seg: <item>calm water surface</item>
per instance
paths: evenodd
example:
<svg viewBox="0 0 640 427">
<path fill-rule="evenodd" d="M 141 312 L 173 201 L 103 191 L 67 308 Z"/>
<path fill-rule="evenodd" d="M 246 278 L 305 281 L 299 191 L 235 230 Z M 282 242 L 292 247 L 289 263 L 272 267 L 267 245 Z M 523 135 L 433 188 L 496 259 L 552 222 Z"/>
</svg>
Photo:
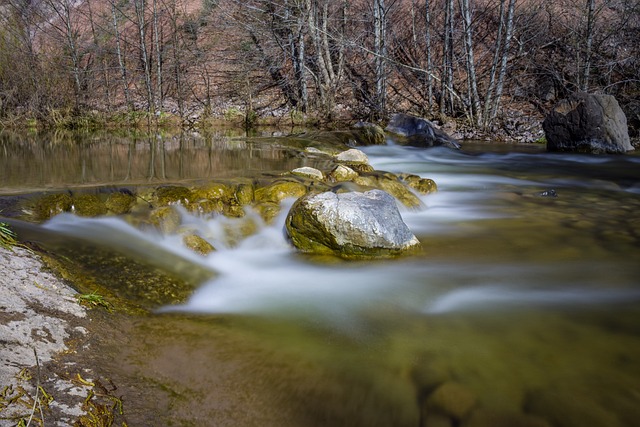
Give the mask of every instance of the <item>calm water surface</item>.
<svg viewBox="0 0 640 427">
<path fill-rule="evenodd" d="M 183 215 L 183 224 L 199 229 L 219 250 L 206 258 L 197 258 L 182 248 L 176 236 L 142 235 L 119 219 L 82 219 L 63 214 L 44 225 L 45 229 L 98 239 L 118 232 L 126 240 L 143 240 L 163 252 L 216 275 L 215 279 L 203 282 L 183 305 L 159 307 L 151 318 L 137 321 L 131 333 L 137 344 L 118 354 L 150 390 L 173 390 L 154 404 L 131 403 L 131 416 L 158 422 L 191 422 L 197 425 L 388 426 L 436 425 L 420 409 L 422 400 L 442 383 L 459 382 L 477 398 L 476 412 L 536 415 L 554 426 L 636 426 L 640 414 L 640 157 L 549 154 L 536 146 L 511 146 L 467 143 L 460 152 L 437 148 L 425 150 L 392 145 L 364 148 L 376 170 L 414 173 L 437 181 L 439 192 L 423 197 L 424 209 L 401 211 L 406 222 L 422 242 L 425 251 L 421 256 L 382 262 L 329 262 L 295 254 L 282 233 L 283 217 L 270 226 L 261 224 L 258 233 L 232 246 L 222 231 L 235 226 L 234 220 Z M 204 180 L 220 175 L 241 175 L 246 172 L 286 170 L 306 164 L 323 167 L 322 159 L 307 159 L 261 142 L 233 138 L 221 145 L 189 138 L 185 140 L 97 141 L 55 146 L 48 141 L 0 141 L 1 191 L 4 195 L 53 187 Z M 492 425 L 447 421 L 449 425 Z"/>
</svg>

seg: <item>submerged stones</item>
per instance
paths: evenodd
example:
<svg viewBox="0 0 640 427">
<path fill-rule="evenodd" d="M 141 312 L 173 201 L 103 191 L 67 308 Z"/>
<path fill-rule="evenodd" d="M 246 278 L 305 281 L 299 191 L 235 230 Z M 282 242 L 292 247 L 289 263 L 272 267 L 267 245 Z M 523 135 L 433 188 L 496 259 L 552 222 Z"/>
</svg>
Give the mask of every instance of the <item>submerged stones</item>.
<svg viewBox="0 0 640 427">
<path fill-rule="evenodd" d="M 417 251 L 421 244 L 403 221 L 398 210 L 395 199 L 382 190 L 372 190 L 364 193 L 356 192 L 338 194 L 331 192 L 313 194 L 300 198 L 292 207 L 286 219 L 286 230 L 294 246 L 303 252 L 317 254 L 329 254 L 347 258 L 389 257 Z"/>
</svg>

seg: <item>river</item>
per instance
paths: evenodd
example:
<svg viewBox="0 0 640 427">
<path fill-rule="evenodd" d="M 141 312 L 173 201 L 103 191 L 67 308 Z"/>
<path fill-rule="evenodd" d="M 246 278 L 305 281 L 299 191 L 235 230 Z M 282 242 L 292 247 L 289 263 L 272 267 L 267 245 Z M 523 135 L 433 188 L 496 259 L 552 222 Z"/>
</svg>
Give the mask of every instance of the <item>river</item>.
<svg viewBox="0 0 640 427">
<path fill-rule="evenodd" d="M 636 426 L 640 411 L 640 156 L 549 154 L 540 146 L 466 142 L 461 150 L 404 148 L 390 140 L 388 146 L 362 147 L 376 170 L 413 173 L 436 181 L 439 192 L 421 197 L 422 209 L 402 209 L 403 218 L 424 246 L 422 255 L 386 261 L 349 262 L 300 256 L 282 234 L 286 207 L 272 225 L 259 222 L 258 232 L 232 245 L 223 239 L 221 230 L 240 225 L 239 220 L 183 214 L 182 223 L 198 230 L 219 250 L 206 257 L 195 256 L 174 237 L 143 233 L 117 218 L 81 218 L 65 213 L 46 222 L 41 231 L 105 242 L 124 253 L 153 257 L 155 266 L 185 262 L 189 269 L 212 272 L 214 279 L 203 279 L 184 303 L 156 306 L 150 315 L 128 321 L 131 338 L 122 348 L 105 350 L 120 366 L 133 425 L 447 426 Z M 274 138 L 231 137 L 220 133 L 216 138 L 90 139 L 55 144 L 46 140 L 22 142 L 6 138 L 0 142 L 1 193 L 7 200 L 45 189 L 55 189 L 200 182 L 218 177 L 284 171 L 304 164 L 322 168 L 323 160 L 294 155 Z M 473 400 L 472 409 L 460 416 L 435 408 L 429 397 L 444 384 L 456 384 L 453 401 Z"/>
</svg>

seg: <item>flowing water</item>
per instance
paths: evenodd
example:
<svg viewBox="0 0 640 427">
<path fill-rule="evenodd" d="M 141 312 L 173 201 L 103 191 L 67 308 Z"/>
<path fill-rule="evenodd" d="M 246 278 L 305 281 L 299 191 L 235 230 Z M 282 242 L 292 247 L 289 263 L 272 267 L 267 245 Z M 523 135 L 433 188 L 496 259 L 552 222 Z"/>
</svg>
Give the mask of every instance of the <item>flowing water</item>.
<svg viewBox="0 0 640 427">
<path fill-rule="evenodd" d="M 294 251 L 283 235 L 284 214 L 268 226 L 255 216 L 259 232 L 231 246 L 224 238 L 224 231 L 240 220 L 182 214 L 183 224 L 197 229 L 219 250 L 202 258 L 181 247 L 179 237 L 144 233 L 115 218 L 82 219 L 65 213 L 44 224 L 41 232 L 87 239 L 177 272 L 181 262 L 190 270 L 209 272 L 184 304 L 158 306 L 151 317 L 133 322 L 137 346 L 117 355 L 152 390 L 165 390 L 165 398 L 139 406 L 155 412 L 153 416 L 132 404 L 132 414 L 161 424 L 216 425 L 368 426 L 501 425 L 477 414 L 530 414 L 540 418 L 552 426 L 636 426 L 640 415 L 640 157 L 548 154 L 541 147 L 466 143 L 461 151 L 390 146 L 363 147 L 375 169 L 416 174 L 437 181 L 439 192 L 422 197 L 424 209 L 401 211 L 404 219 L 425 248 L 420 256 L 375 262 L 348 262 L 301 256 Z M 70 157 L 47 164 L 51 148 L 46 142 L 27 147 L 4 144 L 2 191 L 11 196 L 35 189 L 67 186 L 114 185 L 151 180 L 181 182 L 257 170 L 276 171 L 308 164 L 323 165 L 242 138 L 223 148 L 191 142 L 165 159 L 189 158 L 190 162 L 165 162 L 161 180 L 150 152 L 170 147 L 170 142 L 129 143 L 111 163 L 122 168 L 105 167 L 104 156 L 115 151 L 114 144 L 94 143 L 91 158 L 102 156 L 101 176 L 88 180 L 86 162 Z M 442 383 L 458 383 L 475 398 L 475 418 L 462 422 L 454 416 L 435 419 L 422 409 L 424 400 Z M 20 150 L 43 151 L 42 165 L 12 165 Z M 65 166 L 80 174 L 61 178 Z M 147 173 L 132 174 L 136 161 Z M 148 154 L 145 160 L 135 150 Z"/>
</svg>

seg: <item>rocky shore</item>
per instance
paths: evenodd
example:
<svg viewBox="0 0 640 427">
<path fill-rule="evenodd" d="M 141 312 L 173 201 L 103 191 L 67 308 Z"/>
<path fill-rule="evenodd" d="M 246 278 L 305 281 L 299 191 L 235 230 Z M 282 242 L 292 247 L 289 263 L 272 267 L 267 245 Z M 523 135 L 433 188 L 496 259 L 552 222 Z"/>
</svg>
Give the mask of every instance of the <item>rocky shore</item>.
<svg viewBox="0 0 640 427">
<path fill-rule="evenodd" d="M 69 363 L 58 363 L 57 359 L 62 355 L 82 351 L 91 320 L 86 308 L 82 306 L 76 291 L 47 269 L 39 255 L 24 247 L 0 248 L 0 286 L 2 294 L 0 305 L 0 426 L 32 425 L 66 426 L 90 416 L 93 404 L 91 398 L 95 384 L 91 379 L 91 371 L 83 366 L 73 366 Z"/>
</svg>

